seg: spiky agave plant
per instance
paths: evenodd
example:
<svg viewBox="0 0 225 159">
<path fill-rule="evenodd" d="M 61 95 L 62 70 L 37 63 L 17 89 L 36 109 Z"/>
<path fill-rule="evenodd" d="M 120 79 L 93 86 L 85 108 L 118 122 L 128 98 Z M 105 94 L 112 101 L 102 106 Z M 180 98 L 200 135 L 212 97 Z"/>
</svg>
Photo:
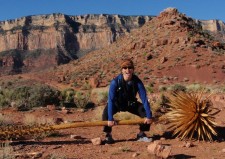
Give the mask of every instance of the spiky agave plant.
<svg viewBox="0 0 225 159">
<path fill-rule="evenodd" d="M 173 134 L 182 139 L 192 139 L 194 136 L 198 138 L 198 140 L 202 139 L 203 141 L 206 140 L 212 141 L 212 135 L 218 136 L 217 135 L 217 133 L 215 129 L 216 125 L 214 121 L 214 117 L 219 111 L 218 109 L 214 108 L 212 103 L 209 99 L 209 96 L 203 99 L 203 91 L 200 93 L 187 93 L 183 92 L 179 91 L 181 92 L 176 92 L 172 93 L 169 97 L 169 101 L 168 105 L 170 106 L 168 113 L 166 113 L 166 117 L 167 117 L 171 125 L 170 125 L 169 129 L 173 131 Z"/>
</svg>

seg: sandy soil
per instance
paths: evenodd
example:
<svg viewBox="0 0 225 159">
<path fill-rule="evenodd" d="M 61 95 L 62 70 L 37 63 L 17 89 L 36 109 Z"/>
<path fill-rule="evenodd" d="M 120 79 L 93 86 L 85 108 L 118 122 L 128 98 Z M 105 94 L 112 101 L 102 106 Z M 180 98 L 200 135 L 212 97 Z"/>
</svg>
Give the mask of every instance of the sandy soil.
<svg viewBox="0 0 225 159">
<path fill-rule="evenodd" d="M 108 158 L 112 159 L 121 158 L 139 158 L 141 159 L 158 158 L 147 151 L 147 148 L 150 143 L 140 142 L 135 141 L 135 138 L 138 131 L 138 125 L 122 125 L 113 127 L 113 136 L 116 141 L 116 144 L 107 145 L 103 144 L 99 145 L 93 145 L 90 139 L 101 137 L 102 141 L 104 138 L 104 134 L 102 131 L 102 126 L 90 127 L 74 128 L 61 130 L 57 130 L 54 135 L 46 136 L 42 138 L 34 138 L 23 140 L 20 139 L 11 141 L 7 146 L 2 146 L 0 151 L 4 150 L 7 154 L 7 150 L 12 155 L 17 155 L 17 158 L 61 158 L 72 159 L 95 158 L 97 159 L 102 158 Z M 213 142 L 201 141 L 181 141 L 177 138 L 171 136 L 171 135 L 166 129 L 166 125 L 162 123 L 153 123 L 150 131 L 146 134 L 156 140 L 161 140 L 162 144 L 165 145 L 171 146 L 172 150 L 171 154 L 168 158 L 184 159 L 189 158 L 208 159 L 222 159 L 225 155 L 225 117 L 224 119 L 225 111 L 224 99 L 220 99 L 219 97 L 214 97 L 214 106 L 221 110 L 219 114 L 217 115 L 215 120 L 218 124 L 218 135 Z M 67 115 L 59 110 L 50 110 L 46 108 L 40 108 L 25 112 L 19 112 L 11 108 L 9 109 L 2 109 L 0 112 L 5 118 L 8 118 L 8 123 L 12 122 L 21 123 L 28 119 L 32 121 L 32 115 L 35 120 L 47 120 L 56 121 L 57 118 L 63 119 L 63 122 L 93 121 L 99 118 L 101 112 L 94 108 L 84 112 L 77 110 L 71 109 Z M 39 155 L 33 155 L 30 153 L 38 153 Z M 187 146 L 187 142 L 191 144 L 191 146 Z M 72 134 L 76 137 L 71 138 Z"/>
</svg>

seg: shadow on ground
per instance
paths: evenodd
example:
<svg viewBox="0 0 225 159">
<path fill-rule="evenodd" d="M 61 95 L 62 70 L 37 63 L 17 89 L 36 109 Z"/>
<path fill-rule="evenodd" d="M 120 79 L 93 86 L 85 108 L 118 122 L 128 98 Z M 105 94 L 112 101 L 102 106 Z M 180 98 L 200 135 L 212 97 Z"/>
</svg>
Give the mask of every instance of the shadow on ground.
<svg viewBox="0 0 225 159">
<path fill-rule="evenodd" d="M 173 155 L 168 158 L 169 159 L 185 159 L 196 158 L 196 156 L 187 155 L 183 154 L 176 154 L 178 155 Z"/>
<path fill-rule="evenodd" d="M 79 140 L 68 141 L 62 140 L 64 141 L 22 141 L 12 142 L 11 144 L 12 146 L 19 145 L 65 145 L 80 144 L 90 144 L 91 142 L 90 140 L 84 139 L 77 139 Z"/>
<path fill-rule="evenodd" d="M 213 135 L 212 137 L 214 141 L 222 142 L 225 141 L 225 127 L 216 127 L 215 130 L 217 132 L 217 136 Z M 169 132 L 164 132 L 164 134 L 162 135 L 156 135 L 152 138 L 154 138 L 154 140 L 158 140 L 163 137 L 166 139 L 174 139 L 178 136 L 175 135 L 174 136 L 172 131 L 167 131 Z M 194 135 L 194 138 L 197 139 L 196 135 Z"/>
</svg>

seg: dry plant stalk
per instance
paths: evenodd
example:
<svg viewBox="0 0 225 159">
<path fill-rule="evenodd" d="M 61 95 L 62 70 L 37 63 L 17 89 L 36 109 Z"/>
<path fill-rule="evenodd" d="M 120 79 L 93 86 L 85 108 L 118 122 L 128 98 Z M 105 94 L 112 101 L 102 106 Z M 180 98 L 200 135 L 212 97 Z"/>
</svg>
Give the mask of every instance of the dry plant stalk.
<svg viewBox="0 0 225 159">
<path fill-rule="evenodd" d="M 203 91 L 200 93 L 194 93 L 176 92 L 172 94 L 169 98 L 169 102 L 168 104 L 170 107 L 168 112 L 165 116 L 169 119 L 170 125 L 169 129 L 173 131 L 173 135 L 177 135 L 179 138 L 183 139 L 187 138 L 190 139 L 194 138 L 195 135 L 197 135 L 198 140 L 202 139 L 203 141 L 206 140 L 212 141 L 212 135 L 218 136 L 216 131 L 215 128 L 217 124 L 214 121 L 214 117 L 219 111 L 218 109 L 214 108 L 212 103 L 209 99 L 209 96 L 203 99 Z"/>
<path fill-rule="evenodd" d="M 46 124 L 42 124 L 38 125 L 39 124 L 35 125 L 15 125 L 0 127 L 0 138 L 1 140 L 12 139 L 24 138 L 35 135 L 42 134 L 48 132 L 53 132 L 53 130 L 52 126 Z"/>
<path fill-rule="evenodd" d="M 108 121 L 96 121 L 92 122 L 83 122 L 69 123 L 57 125 L 49 125 L 45 124 L 28 126 L 12 126 L 4 127 L 0 128 L 0 139 L 4 140 L 7 139 L 15 139 L 23 137 L 29 137 L 34 135 L 49 132 L 47 133 L 52 132 L 55 130 L 66 129 L 80 127 L 87 127 L 100 126 L 104 126 L 108 124 Z M 144 119 L 139 118 L 141 119 L 129 120 L 123 120 L 117 121 L 117 124 L 120 125 L 129 125 L 140 124 L 144 122 Z"/>
</svg>

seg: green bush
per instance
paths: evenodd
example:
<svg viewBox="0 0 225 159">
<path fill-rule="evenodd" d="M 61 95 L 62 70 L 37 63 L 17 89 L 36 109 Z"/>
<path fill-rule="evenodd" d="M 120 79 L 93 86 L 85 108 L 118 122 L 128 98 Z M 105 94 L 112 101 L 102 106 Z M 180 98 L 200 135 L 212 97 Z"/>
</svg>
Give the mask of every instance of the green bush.
<svg viewBox="0 0 225 159">
<path fill-rule="evenodd" d="M 167 87 L 165 86 L 159 86 L 159 90 L 160 92 L 164 92 L 167 91 Z"/>
<path fill-rule="evenodd" d="M 180 84 L 176 84 L 174 85 L 169 89 L 173 92 L 177 92 L 181 91 L 185 92 L 186 91 L 186 87 Z"/>
<path fill-rule="evenodd" d="M 203 86 L 199 84 L 192 84 L 187 86 L 187 90 L 191 92 L 197 92 L 203 90 Z"/>
<path fill-rule="evenodd" d="M 77 109 L 78 108 L 86 109 L 88 104 L 90 103 L 90 99 L 91 91 L 86 91 L 88 92 L 76 92 L 74 101 L 76 105 Z"/>
<path fill-rule="evenodd" d="M 61 105 L 63 106 L 70 107 L 74 107 L 75 106 L 74 101 L 74 97 L 75 93 L 74 89 L 70 88 L 66 89 L 61 92 L 61 98 L 62 96 L 60 103 L 61 101 Z"/>
<path fill-rule="evenodd" d="M 154 89 L 152 85 L 148 85 L 146 88 L 147 92 L 150 93 L 154 93 Z"/>
<path fill-rule="evenodd" d="M 30 109 L 34 107 L 44 106 L 48 104 L 53 104 L 58 105 L 59 101 L 58 97 L 59 95 L 59 93 L 57 91 L 50 87 L 45 85 L 40 85 L 28 86 L 22 85 L 24 86 L 20 86 L 13 88 L 4 88 L 0 90 L 0 105 L 1 107 L 5 107 L 9 106 L 12 102 L 15 102 L 15 105 L 18 107 L 22 106 L 28 108 L 26 109 Z"/>
<path fill-rule="evenodd" d="M 108 99 L 108 91 L 104 91 L 106 92 L 101 92 L 99 95 L 100 101 L 98 102 L 102 103 L 106 103 Z"/>
</svg>

